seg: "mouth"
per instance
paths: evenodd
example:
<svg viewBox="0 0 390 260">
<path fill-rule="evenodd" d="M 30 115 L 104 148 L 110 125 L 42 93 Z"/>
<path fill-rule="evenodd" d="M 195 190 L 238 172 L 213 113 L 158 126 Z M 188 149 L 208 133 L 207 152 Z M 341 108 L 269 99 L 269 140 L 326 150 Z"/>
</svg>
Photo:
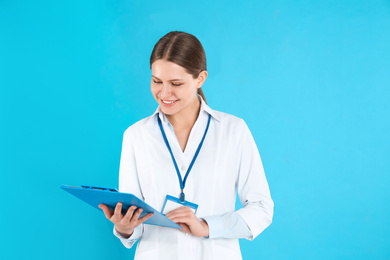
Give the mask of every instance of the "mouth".
<svg viewBox="0 0 390 260">
<path fill-rule="evenodd" d="M 161 99 L 162 104 L 167 107 L 173 106 L 178 100 L 163 100 Z"/>
</svg>

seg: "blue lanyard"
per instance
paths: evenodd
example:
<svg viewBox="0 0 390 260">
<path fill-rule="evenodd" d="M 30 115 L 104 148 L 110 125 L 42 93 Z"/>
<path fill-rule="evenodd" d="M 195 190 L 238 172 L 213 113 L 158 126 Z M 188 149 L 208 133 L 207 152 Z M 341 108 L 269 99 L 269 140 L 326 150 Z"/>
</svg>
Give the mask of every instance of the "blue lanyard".
<svg viewBox="0 0 390 260">
<path fill-rule="evenodd" d="M 175 159 L 168 141 L 160 119 L 158 114 L 157 116 L 158 122 L 158 123 L 163 137 L 166 145 L 169 151 L 177 173 L 180 185 L 181 190 L 180 199 L 181 202 L 184 202 L 185 200 L 184 190 L 186 181 L 189 174 L 198 155 L 202 146 L 208 130 L 210 123 L 211 115 L 209 115 L 207 126 L 205 132 L 201 141 L 190 164 L 183 181 L 179 170 Z"/>
</svg>

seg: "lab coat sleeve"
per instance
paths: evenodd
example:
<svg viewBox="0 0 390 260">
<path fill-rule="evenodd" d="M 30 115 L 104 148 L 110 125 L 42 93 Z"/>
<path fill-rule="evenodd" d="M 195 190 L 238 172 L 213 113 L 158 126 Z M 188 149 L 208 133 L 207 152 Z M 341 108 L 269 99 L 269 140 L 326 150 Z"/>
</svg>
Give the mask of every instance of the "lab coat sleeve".
<svg viewBox="0 0 390 260">
<path fill-rule="evenodd" d="M 224 214 L 203 217 L 202 219 L 206 221 L 209 227 L 209 239 L 220 238 L 243 238 L 252 240 L 271 224 L 273 215 L 273 202 L 271 198 L 267 181 L 264 172 L 260 156 L 256 145 L 249 129 L 243 120 L 241 120 L 237 133 L 240 137 L 237 158 L 239 172 L 237 179 L 237 186 L 239 197 L 243 207 L 237 211 L 233 212 L 228 212 Z"/>
<path fill-rule="evenodd" d="M 209 229 L 209 234 L 208 238 L 212 239 L 217 238 L 244 238 L 250 240 L 252 239 L 252 233 L 246 223 L 238 213 L 234 212 L 230 212 L 220 215 L 208 216 L 201 219 L 207 222 Z"/>
<path fill-rule="evenodd" d="M 132 193 L 139 198 L 144 199 L 142 193 L 139 182 L 133 143 L 136 137 L 136 132 L 135 134 L 131 127 L 125 131 L 123 139 L 121 157 L 120 161 L 119 180 L 119 191 L 122 192 Z M 140 239 L 143 233 L 143 224 L 142 224 L 135 228 L 133 233 L 128 239 L 124 238 L 116 231 L 114 226 L 114 235 L 118 237 L 126 248 L 131 248 L 138 239 Z"/>
<path fill-rule="evenodd" d="M 130 248 L 135 244 L 138 239 L 140 239 L 143 233 L 143 224 L 142 224 L 135 228 L 133 234 L 128 238 L 124 238 L 114 227 L 113 232 L 116 237 L 119 238 L 122 243 L 126 248 Z"/>
<path fill-rule="evenodd" d="M 250 240 L 252 240 L 271 224 L 273 216 L 273 208 L 274 204 L 271 198 L 268 184 L 265 175 L 262 163 L 256 144 L 250 131 L 244 121 L 242 121 L 242 139 L 239 156 L 240 160 L 238 180 L 237 186 L 239 198 L 243 206 L 244 207 L 235 212 L 237 212 L 247 224 L 252 233 L 252 236 Z"/>
</svg>

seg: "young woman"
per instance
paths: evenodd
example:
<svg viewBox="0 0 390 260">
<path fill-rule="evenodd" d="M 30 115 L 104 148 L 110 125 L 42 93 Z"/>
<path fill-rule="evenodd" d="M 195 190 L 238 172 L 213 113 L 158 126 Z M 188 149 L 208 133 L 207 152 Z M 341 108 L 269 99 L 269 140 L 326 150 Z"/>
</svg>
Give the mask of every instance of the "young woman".
<svg viewBox="0 0 390 260">
<path fill-rule="evenodd" d="M 124 133 L 119 178 L 119 191 L 133 194 L 143 199 L 156 209 L 162 209 L 167 195 L 199 205 L 195 215 L 191 207 L 182 206 L 168 212 L 166 216 L 181 226 L 182 230 L 143 224 L 151 215 L 140 217 L 142 210 L 130 207 L 125 216 L 121 214 L 121 203 L 118 203 L 114 211 L 110 211 L 105 205 L 100 205 L 106 217 L 115 224 L 114 233 L 128 249 L 140 238 L 134 259 L 242 259 L 238 239 L 243 238 L 252 240 L 271 224 L 273 215 L 273 204 L 257 147 L 247 126 L 243 120 L 228 114 L 212 110 L 207 104 L 201 88 L 207 77 L 206 57 L 203 47 L 196 37 L 187 33 L 175 31 L 167 34 L 158 41 L 151 54 L 150 63 L 152 72 L 151 83 L 151 91 L 159 106 L 153 115 L 138 122 L 128 128 Z M 235 205 L 237 192 L 243 207 L 235 212 Z"/>
</svg>

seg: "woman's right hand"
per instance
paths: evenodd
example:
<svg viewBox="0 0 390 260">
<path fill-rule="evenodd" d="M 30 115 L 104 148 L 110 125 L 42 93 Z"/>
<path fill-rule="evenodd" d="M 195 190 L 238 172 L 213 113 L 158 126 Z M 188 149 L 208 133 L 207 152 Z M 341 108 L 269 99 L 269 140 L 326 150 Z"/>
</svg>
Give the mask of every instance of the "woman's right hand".
<svg viewBox="0 0 390 260">
<path fill-rule="evenodd" d="M 140 218 L 139 218 L 143 210 L 142 208 L 138 208 L 138 210 L 136 206 L 130 206 L 125 215 L 122 214 L 122 202 L 118 202 L 114 210 L 115 211 L 110 210 L 107 205 L 101 204 L 99 206 L 100 209 L 102 209 L 107 219 L 109 219 L 115 225 L 115 229 L 124 237 L 126 238 L 130 237 L 133 233 L 135 228 L 144 222 L 151 217 L 154 213 L 150 213 Z"/>
</svg>

